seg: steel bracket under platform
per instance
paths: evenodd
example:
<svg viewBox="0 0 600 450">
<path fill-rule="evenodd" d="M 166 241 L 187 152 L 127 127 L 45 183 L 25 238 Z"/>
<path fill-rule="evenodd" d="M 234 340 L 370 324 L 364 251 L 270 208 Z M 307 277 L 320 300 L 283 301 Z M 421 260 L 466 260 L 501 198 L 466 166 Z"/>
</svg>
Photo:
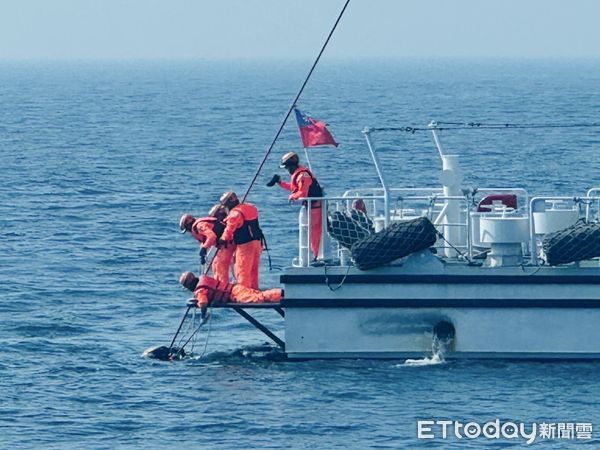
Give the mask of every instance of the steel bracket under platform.
<svg viewBox="0 0 600 450">
<path fill-rule="evenodd" d="M 212 307 L 232 309 L 245 319 L 274 342 L 283 350 L 285 350 L 285 342 L 282 340 L 258 320 L 246 311 L 246 309 L 274 309 L 281 317 L 285 317 L 285 312 L 280 304 L 268 303 L 247 304 L 235 303 L 226 303 L 224 304 L 218 304 L 212 305 Z"/>
</svg>

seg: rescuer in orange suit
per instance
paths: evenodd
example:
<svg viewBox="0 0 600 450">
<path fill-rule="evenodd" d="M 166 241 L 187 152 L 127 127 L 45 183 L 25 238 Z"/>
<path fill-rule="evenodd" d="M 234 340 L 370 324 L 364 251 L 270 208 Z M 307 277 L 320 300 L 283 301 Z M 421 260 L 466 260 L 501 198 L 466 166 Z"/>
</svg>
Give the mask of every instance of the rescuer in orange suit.
<svg viewBox="0 0 600 450">
<path fill-rule="evenodd" d="M 217 244 L 225 228 L 223 221 L 227 215 L 227 210 L 220 203 L 211 208 L 207 217 L 197 218 L 189 214 L 183 215 L 180 220 L 180 227 L 182 233 L 189 232 L 200 244 L 200 256 L 201 264 L 206 264 L 206 256 L 208 251 L 211 247 L 216 246 L 218 250 L 212 262 L 211 268 L 214 276 L 218 281 L 229 282 L 230 276 L 230 270 L 235 249 L 235 244 L 231 244 L 226 246 Z"/>
<path fill-rule="evenodd" d="M 242 303 L 279 303 L 283 297 L 283 289 L 271 289 L 263 291 L 258 290 L 247 287 L 240 284 L 233 284 L 216 280 L 216 279 L 204 275 L 199 278 L 195 276 L 192 272 L 184 272 L 180 277 L 180 283 L 187 289 L 193 292 L 199 308 L 205 308 L 213 303 L 225 303 L 229 302 Z"/>
<path fill-rule="evenodd" d="M 291 202 L 295 201 L 301 198 L 318 197 L 323 197 L 323 190 L 319 183 L 311 171 L 307 167 L 299 165 L 299 158 L 297 154 L 293 152 L 284 154 L 281 160 L 280 167 L 285 169 L 290 173 L 291 178 L 289 183 L 282 181 L 280 175 L 274 175 L 267 185 L 270 187 L 278 183 L 283 188 L 291 192 L 288 198 Z M 311 237 L 311 247 L 315 261 L 319 254 L 319 250 L 322 234 L 322 201 L 311 201 L 310 219 L 311 227 L 310 233 Z M 307 207 L 307 201 L 302 206 Z"/>
<path fill-rule="evenodd" d="M 225 228 L 219 241 L 221 245 L 229 246 L 232 242 L 236 245 L 234 261 L 234 275 L 238 284 L 254 289 L 259 289 L 259 277 L 260 257 L 262 252 L 263 234 L 259 224 L 259 214 L 257 208 L 249 203 L 240 203 L 235 192 L 229 191 L 221 195 L 220 202 L 228 211 L 228 216 L 224 219 Z"/>
</svg>

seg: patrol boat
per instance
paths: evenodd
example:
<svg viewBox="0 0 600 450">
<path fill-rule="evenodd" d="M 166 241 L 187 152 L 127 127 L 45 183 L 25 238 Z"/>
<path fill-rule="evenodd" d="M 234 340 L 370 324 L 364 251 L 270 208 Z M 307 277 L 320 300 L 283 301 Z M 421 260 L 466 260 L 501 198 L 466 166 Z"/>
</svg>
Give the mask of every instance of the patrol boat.
<svg viewBox="0 0 600 450">
<path fill-rule="evenodd" d="M 276 305 L 220 305 L 234 309 L 280 346 L 291 359 L 322 358 L 410 358 L 430 355 L 438 342 L 446 343 L 446 358 L 474 358 L 587 359 L 600 357 L 600 226 L 597 222 L 600 205 L 600 187 L 574 196 L 533 196 L 523 188 L 496 188 L 464 189 L 458 155 L 446 154 L 440 139 L 440 126 L 433 121 L 428 127 L 442 162 L 439 187 L 401 188 L 388 186 L 371 137 L 378 129 L 364 129 L 363 134 L 381 182 L 381 187 L 348 190 L 338 197 L 308 198 L 305 202 L 322 201 L 330 221 L 323 220 L 322 265 L 313 265 L 310 254 L 310 218 L 303 207 L 300 212 L 298 255 L 280 278 L 286 292 L 284 302 Z M 350 216 L 352 201 L 361 198 L 367 206 L 375 238 L 393 226 L 427 217 L 436 229 L 436 239 L 432 246 L 369 270 L 359 270 L 351 251 L 333 238 L 332 213 Z M 281 339 L 251 314 L 252 308 L 273 308 L 285 319 L 285 338 Z M 594 228 L 581 233 L 577 224 Z M 374 252 L 386 250 L 374 244 Z M 547 264 L 551 251 L 555 262 Z M 347 234 L 351 239 L 352 229 L 346 229 Z M 560 241 L 551 248 L 552 239 Z M 556 258 L 557 250 L 564 259 Z"/>
</svg>

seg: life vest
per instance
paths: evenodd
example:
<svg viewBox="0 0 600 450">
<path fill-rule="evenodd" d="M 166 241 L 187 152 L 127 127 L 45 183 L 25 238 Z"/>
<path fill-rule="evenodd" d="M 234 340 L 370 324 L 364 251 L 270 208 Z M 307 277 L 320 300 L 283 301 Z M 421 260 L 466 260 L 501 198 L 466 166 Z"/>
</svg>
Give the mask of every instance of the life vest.
<svg viewBox="0 0 600 450">
<path fill-rule="evenodd" d="M 240 204 L 233 208 L 233 211 L 236 211 L 242 215 L 244 219 L 243 225 L 234 232 L 233 239 L 234 243 L 239 244 L 244 244 L 256 240 L 262 241 L 263 237 L 263 233 L 259 225 L 258 214 L 256 207 L 250 204 Z"/>
<path fill-rule="evenodd" d="M 202 220 L 213 223 L 213 230 L 217 238 L 217 240 L 220 239 L 225 229 L 225 224 L 221 221 L 214 217 L 205 217 L 198 220 Z"/>
<path fill-rule="evenodd" d="M 228 303 L 231 299 L 231 294 L 234 286 L 230 283 L 222 281 L 218 281 L 215 279 L 206 275 L 200 277 L 196 290 L 197 289 L 202 288 L 206 289 L 209 303 Z"/>
<path fill-rule="evenodd" d="M 291 184 L 293 191 L 298 189 L 298 184 L 297 180 L 304 172 L 310 176 L 312 182 L 311 183 L 308 190 L 307 197 L 311 198 L 320 197 L 324 197 L 324 192 L 318 181 L 309 169 L 305 167 L 301 166 L 296 170 L 292 176 Z M 321 208 L 321 201 L 311 201 L 311 209 Z M 305 200 L 301 203 L 306 207 L 309 202 Z"/>
<path fill-rule="evenodd" d="M 196 224 L 200 222 L 210 223 L 218 241 L 220 239 L 225 228 L 225 224 L 214 217 L 209 217 L 197 218 L 192 227 L 191 233 L 198 241 L 202 242 L 206 242 L 206 236 L 197 230 Z"/>
<path fill-rule="evenodd" d="M 297 185 L 296 179 L 300 174 L 305 173 L 310 176 L 312 181 L 308 191 L 308 197 L 314 198 L 315 197 L 323 197 L 323 190 L 318 181 L 309 169 L 304 167 L 302 167 L 294 173 L 294 185 Z"/>
</svg>

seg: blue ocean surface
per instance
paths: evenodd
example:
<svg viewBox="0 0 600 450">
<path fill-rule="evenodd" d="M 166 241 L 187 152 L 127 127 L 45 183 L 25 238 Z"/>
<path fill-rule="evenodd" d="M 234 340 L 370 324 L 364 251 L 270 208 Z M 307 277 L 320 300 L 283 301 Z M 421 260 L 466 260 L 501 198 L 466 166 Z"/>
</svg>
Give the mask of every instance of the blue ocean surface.
<svg viewBox="0 0 600 450">
<path fill-rule="evenodd" d="M 168 363 L 140 358 L 145 347 L 169 343 L 189 296 L 177 283 L 181 271 L 198 269 L 198 247 L 191 237 L 177 232 L 181 213 L 205 214 L 224 190 L 245 191 L 309 67 L 309 61 L 97 62 L 1 62 L 0 72 L 0 448 L 78 449 L 83 448 L 437 448 L 524 447 L 523 440 L 417 440 L 417 420 L 548 422 L 588 422 L 594 425 L 593 440 L 547 440 L 548 447 L 600 447 L 600 362 L 450 361 L 440 364 L 409 365 L 402 360 L 285 361 L 276 353 L 251 350 L 266 338 L 231 310 L 215 310 L 209 328 L 199 334 L 195 352 L 205 357 Z M 430 120 L 503 123 L 598 123 L 600 108 L 600 61 L 540 61 L 482 60 L 330 61 L 323 59 L 297 106 L 328 122 L 341 147 L 311 150 L 312 166 L 329 194 L 340 194 L 350 187 L 376 187 L 378 181 L 361 134 L 362 127 L 424 127 Z M 442 134 L 447 150 L 460 155 L 468 186 L 522 187 L 539 194 L 585 195 L 585 189 L 599 184 L 600 129 L 555 128 L 539 130 L 467 131 Z M 289 150 L 301 151 L 297 128 L 290 120 L 248 199 L 258 206 L 276 270 L 270 272 L 263 257 L 261 286 L 277 286 L 281 271 L 297 253 L 297 207 L 289 207 L 284 191 L 264 185 L 278 169 L 278 157 Z M 397 186 L 438 186 L 439 158 L 428 133 L 381 132 L 374 136 L 390 184 Z M 256 314 L 282 336 L 283 322 L 274 311 Z"/>
</svg>

